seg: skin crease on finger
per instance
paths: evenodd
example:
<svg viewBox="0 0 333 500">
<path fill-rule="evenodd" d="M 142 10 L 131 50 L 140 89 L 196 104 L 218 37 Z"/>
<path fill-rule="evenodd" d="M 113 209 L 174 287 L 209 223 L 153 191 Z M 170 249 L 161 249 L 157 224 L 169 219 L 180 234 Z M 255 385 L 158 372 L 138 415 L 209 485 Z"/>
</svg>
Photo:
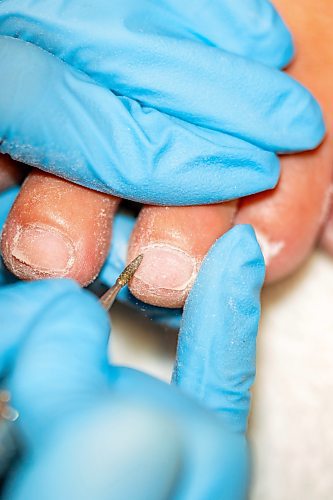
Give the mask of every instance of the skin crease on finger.
<svg viewBox="0 0 333 500">
<path fill-rule="evenodd" d="M 118 199 L 114 197 L 92 191 L 40 171 L 35 170 L 27 177 L 7 219 L 2 236 L 2 254 L 7 267 L 22 279 L 38 279 L 50 277 L 63 276 L 74 278 L 82 285 L 86 285 L 96 277 L 108 251 L 111 238 L 111 224 L 112 216 L 118 205 Z"/>
<path fill-rule="evenodd" d="M 328 0 L 322 0 L 316 3 L 311 0 L 278 0 L 274 3 L 288 24 L 295 38 L 297 57 L 288 69 L 289 73 L 308 87 L 320 102 L 326 116 L 328 135 L 322 145 L 315 151 L 281 157 L 282 174 L 278 186 L 272 191 L 246 198 L 241 201 L 235 223 L 251 223 L 255 228 L 267 265 L 266 282 L 271 282 L 282 278 L 294 270 L 308 256 L 316 242 L 321 227 L 327 216 L 332 190 L 331 184 L 333 163 L 333 142 L 331 137 L 333 110 L 333 101 L 331 97 L 331 85 L 333 78 L 333 33 L 331 29 L 331 21 L 333 17 L 333 4 Z M 169 248 L 180 248 L 187 251 L 190 259 L 197 255 L 197 245 L 202 245 L 208 249 L 223 232 L 223 226 L 215 222 L 219 217 L 223 218 L 222 205 L 215 205 L 210 207 L 196 207 L 159 209 L 155 208 L 144 210 L 136 226 L 129 251 L 129 260 L 139 253 L 154 245 L 157 250 L 163 242 L 168 242 Z M 183 304 L 195 275 L 191 276 L 183 289 L 178 289 L 175 285 L 172 290 L 163 288 L 156 281 L 160 264 L 160 273 L 170 274 L 170 261 L 163 262 L 162 255 L 154 260 L 150 251 L 150 258 L 137 274 L 130 286 L 132 293 L 139 298 L 152 304 L 168 306 Z M 332 237 L 325 233 L 327 248 L 330 244 L 333 253 L 333 222 L 331 223 Z M 197 236 L 189 243 L 194 234 L 192 227 L 192 220 L 196 218 Z M 195 258 L 196 272 L 204 255 L 199 252 L 200 257 Z M 229 229 L 226 223 L 224 231 Z"/>
</svg>

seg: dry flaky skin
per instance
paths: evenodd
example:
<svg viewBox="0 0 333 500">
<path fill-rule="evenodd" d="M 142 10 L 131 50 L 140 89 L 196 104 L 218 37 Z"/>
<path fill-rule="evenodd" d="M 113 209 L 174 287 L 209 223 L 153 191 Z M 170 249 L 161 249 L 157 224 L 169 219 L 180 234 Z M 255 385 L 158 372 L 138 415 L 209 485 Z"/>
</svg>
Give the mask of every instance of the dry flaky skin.
<svg viewBox="0 0 333 500">
<path fill-rule="evenodd" d="M 112 217 L 119 203 L 115 197 L 96 192 L 35 169 L 26 179 L 6 221 L 3 231 L 1 244 L 3 257 L 8 268 L 20 278 L 25 280 L 58 277 L 67 277 L 75 279 L 82 285 L 86 285 L 95 278 L 104 262 L 110 245 L 112 224 Z M 24 239 L 25 247 L 17 244 Z"/>
<path fill-rule="evenodd" d="M 326 217 L 332 191 L 331 182 L 333 159 L 332 125 L 333 117 L 332 80 L 333 64 L 333 31 L 331 27 L 333 15 L 333 2 L 329 0 L 274 0 L 274 4 L 280 11 L 293 33 L 296 46 L 296 58 L 288 69 L 289 73 L 308 87 L 320 102 L 327 120 L 329 134 L 323 145 L 315 151 L 281 157 L 282 175 L 276 190 L 243 199 L 239 208 L 235 203 L 202 207 L 144 207 L 134 230 L 129 248 L 128 260 L 145 251 L 145 258 L 139 271 L 130 283 L 131 292 L 142 300 L 159 306 L 176 307 L 182 306 L 194 280 L 204 256 L 216 239 L 231 227 L 233 222 L 254 224 L 267 260 L 267 281 L 276 280 L 293 271 L 309 254 L 317 240 L 319 228 Z M 26 181 L 10 215 L 3 232 L 2 249 L 6 263 L 13 272 L 23 279 L 39 279 L 44 277 L 65 276 L 74 278 L 82 285 L 89 283 L 98 272 L 106 257 L 110 240 L 112 219 L 119 201 L 112 197 L 94 192 L 47 174 L 39 174 L 35 172 Z M 36 245 L 42 243 L 44 253 L 35 251 L 29 264 L 27 252 L 14 248 L 26 228 L 32 230 L 37 228 L 34 238 Z M 48 225 L 55 247 L 57 243 L 55 230 L 61 231 L 64 237 L 63 254 L 54 258 L 50 271 L 50 250 L 53 244 L 45 245 L 40 234 Z M 325 247 L 333 254 L 333 209 L 324 236 Z M 177 250 L 172 261 L 170 250 L 173 246 Z M 68 254 L 67 265 L 63 256 L 66 250 Z"/>
<path fill-rule="evenodd" d="M 227 203 L 207 206 L 171 207 L 146 206 L 142 209 L 131 237 L 128 254 L 128 260 L 133 259 L 135 255 L 144 252 L 145 258 L 138 272 L 130 283 L 130 290 L 138 298 L 153 305 L 168 307 L 182 307 L 193 284 L 203 258 L 216 239 L 231 227 L 236 209 L 236 201 Z M 173 260 L 170 255 L 171 248 L 175 249 Z"/>
<path fill-rule="evenodd" d="M 104 294 L 100 299 L 100 301 L 104 308 L 108 311 L 113 304 L 115 300 L 117 295 L 123 286 L 125 286 L 132 278 L 139 267 L 143 259 L 143 254 L 140 254 L 124 269 L 117 279 L 115 284 L 108 290 Z"/>
</svg>

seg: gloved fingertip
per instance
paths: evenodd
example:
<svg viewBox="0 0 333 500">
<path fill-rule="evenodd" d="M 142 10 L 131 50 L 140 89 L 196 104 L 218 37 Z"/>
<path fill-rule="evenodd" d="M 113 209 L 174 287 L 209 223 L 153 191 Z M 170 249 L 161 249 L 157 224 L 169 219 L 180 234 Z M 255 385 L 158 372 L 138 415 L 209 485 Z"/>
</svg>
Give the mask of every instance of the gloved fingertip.
<svg viewBox="0 0 333 500">
<path fill-rule="evenodd" d="M 285 28 L 283 36 L 280 36 L 276 43 L 276 47 L 273 47 L 270 53 L 270 57 L 267 57 L 267 61 L 263 56 L 262 61 L 263 63 L 277 68 L 279 69 L 283 69 L 287 67 L 293 59 L 295 55 L 295 50 L 293 40 L 290 32 Z"/>
<path fill-rule="evenodd" d="M 184 390 L 209 408 L 221 414 L 229 427 L 238 430 L 244 430 L 249 409 L 249 389 L 254 379 L 255 367 L 256 338 L 260 312 L 260 293 L 265 273 L 264 260 L 252 226 L 240 225 L 232 229 L 217 241 L 204 260 L 197 279 L 186 303 L 179 339 L 176 365 L 172 380 Z"/>
<path fill-rule="evenodd" d="M 282 74 L 288 78 L 291 84 L 288 92 L 284 95 L 281 93 L 276 95 L 276 105 L 279 104 L 279 113 L 281 113 L 279 120 L 285 120 L 288 125 L 285 129 L 286 138 L 285 147 L 281 148 L 279 153 L 295 153 L 295 152 L 315 149 L 323 140 L 326 132 L 326 127 L 321 107 L 309 90 L 289 76 Z M 292 114 L 290 106 L 293 106 Z M 289 140 L 292 136 L 292 141 Z"/>
<path fill-rule="evenodd" d="M 197 281 L 193 288 L 193 300 L 208 303 L 220 288 L 227 292 L 229 283 L 224 280 L 228 279 L 231 283 L 239 279 L 241 271 L 246 269 L 249 270 L 254 269 L 253 281 L 257 283 L 259 288 L 261 287 L 264 279 L 265 269 L 264 259 L 253 228 L 251 225 L 244 224 L 235 226 L 222 236 L 212 247 L 206 257 L 201 267 Z M 195 290 L 196 285 L 201 293 L 200 298 Z M 254 283 L 249 283 L 250 287 Z"/>
<path fill-rule="evenodd" d="M 307 118 L 304 121 L 304 147 L 301 149 L 312 150 L 318 147 L 322 142 L 326 134 L 326 126 L 323 114 L 322 108 L 318 102 L 306 88 L 305 90 L 307 93 L 307 99 L 304 99 L 304 116 Z"/>
<path fill-rule="evenodd" d="M 270 3 L 265 2 L 267 10 L 267 15 L 261 19 L 261 30 L 256 26 L 257 39 L 255 39 L 253 48 L 256 53 L 258 49 L 259 53 L 256 57 L 257 60 L 269 66 L 282 69 L 290 63 L 295 54 L 294 44 L 292 34 L 274 7 Z"/>
</svg>

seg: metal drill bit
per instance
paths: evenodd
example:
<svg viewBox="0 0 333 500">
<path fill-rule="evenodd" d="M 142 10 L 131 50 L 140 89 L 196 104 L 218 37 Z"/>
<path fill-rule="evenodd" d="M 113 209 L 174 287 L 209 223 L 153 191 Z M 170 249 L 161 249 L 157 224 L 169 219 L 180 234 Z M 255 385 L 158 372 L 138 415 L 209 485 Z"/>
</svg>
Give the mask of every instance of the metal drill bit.
<svg viewBox="0 0 333 500">
<path fill-rule="evenodd" d="M 143 258 L 143 254 L 138 255 L 123 271 L 119 276 L 114 285 L 110 289 L 106 291 L 100 299 L 100 301 L 105 309 L 109 311 L 115 300 L 117 295 L 121 289 L 123 287 L 130 281 L 139 267 L 141 263 Z"/>
</svg>

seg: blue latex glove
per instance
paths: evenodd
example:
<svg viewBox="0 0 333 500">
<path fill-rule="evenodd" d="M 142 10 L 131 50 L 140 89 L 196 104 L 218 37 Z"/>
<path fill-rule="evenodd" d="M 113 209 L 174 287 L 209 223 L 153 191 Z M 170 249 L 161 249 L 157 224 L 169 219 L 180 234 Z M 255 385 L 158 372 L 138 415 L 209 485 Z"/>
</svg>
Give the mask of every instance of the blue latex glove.
<svg viewBox="0 0 333 500">
<path fill-rule="evenodd" d="M 279 169 L 276 153 L 314 148 L 323 138 L 324 127 L 319 107 L 307 91 L 285 74 L 262 64 L 281 67 L 291 59 L 292 47 L 290 35 L 270 3 L 263 0 L 217 0 L 207 1 L 98 0 L 91 2 L 76 0 L 3 0 L 0 4 L 0 65 L 2 80 L 0 99 L 0 151 L 20 160 L 92 188 L 142 202 L 174 205 L 212 203 L 247 195 L 273 187 L 277 181 Z"/>
<path fill-rule="evenodd" d="M 15 476 L 5 498 L 16 500 L 118 499 L 155 500 L 169 498 L 177 500 L 237 500 L 245 497 L 248 475 L 248 455 L 245 437 L 250 400 L 250 390 L 255 372 L 255 346 L 260 308 L 259 295 L 264 276 L 263 260 L 252 229 L 248 226 L 238 226 L 222 237 L 213 247 L 205 260 L 186 304 L 172 387 L 133 369 L 108 365 L 107 348 L 109 328 L 108 318 L 95 297 L 68 280 L 52 280 L 6 286 L 0 289 L 0 314 L 3 326 L 0 338 L 0 371 L 13 368 L 10 384 L 14 404 L 20 412 L 19 424 L 28 445 L 27 459 Z"/>
</svg>

